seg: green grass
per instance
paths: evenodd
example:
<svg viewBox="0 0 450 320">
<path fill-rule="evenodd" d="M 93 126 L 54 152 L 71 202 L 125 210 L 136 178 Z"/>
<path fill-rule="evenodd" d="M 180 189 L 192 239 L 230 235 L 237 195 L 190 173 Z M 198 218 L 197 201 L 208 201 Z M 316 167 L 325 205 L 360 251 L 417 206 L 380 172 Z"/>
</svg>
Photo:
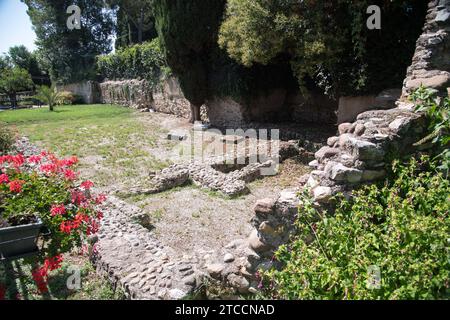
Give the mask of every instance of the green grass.
<svg viewBox="0 0 450 320">
<path fill-rule="evenodd" d="M 89 178 L 95 181 L 99 186 L 107 186 L 116 182 L 125 182 L 142 177 L 150 170 L 160 170 L 169 164 L 158 160 L 150 153 L 151 148 L 155 147 L 158 135 L 163 131 L 156 125 L 149 125 L 138 119 L 137 113 L 128 108 L 110 105 L 81 105 L 79 106 L 60 106 L 52 113 L 46 108 L 17 110 L 0 112 L 0 122 L 4 122 L 13 127 L 22 135 L 28 136 L 30 140 L 55 153 L 60 156 L 77 155 L 81 161 L 81 169 L 89 170 Z"/>
</svg>

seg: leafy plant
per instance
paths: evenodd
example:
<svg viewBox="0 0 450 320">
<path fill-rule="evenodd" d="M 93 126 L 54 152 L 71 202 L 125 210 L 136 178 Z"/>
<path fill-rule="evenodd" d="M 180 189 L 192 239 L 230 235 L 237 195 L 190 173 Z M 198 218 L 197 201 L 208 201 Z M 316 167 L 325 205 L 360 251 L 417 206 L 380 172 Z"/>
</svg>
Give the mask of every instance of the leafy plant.
<svg viewBox="0 0 450 320">
<path fill-rule="evenodd" d="M 61 91 L 63 92 L 59 92 L 59 95 L 58 104 L 65 105 L 70 105 L 74 104 L 77 100 L 77 98 L 72 92 L 68 91 Z"/>
<path fill-rule="evenodd" d="M 102 78 L 106 78 L 110 80 L 131 79 L 144 79 L 148 81 L 151 86 L 155 86 L 160 82 L 161 78 L 170 74 L 170 70 L 165 63 L 158 39 L 154 39 L 153 41 L 140 44 L 118 50 L 114 53 L 97 57 L 97 68 L 99 73 Z"/>
<path fill-rule="evenodd" d="M 38 88 L 36 96 L 35 94 L 35 99 L 39 100 L 44 103 L 48 105 L 50 111 L 54 111 L 54 106 L 60 103 L 62 97 L 60 93 L 58 92 L 57 91 L 55 87 L 41 86 L 39 87 Z"/>
<path fill-rule="evenodd" d="M 354 198 L 350 200 L 340 199 L 334 216 L 323 215 L 314 208 L 311 200 L 307 194 L 303 195 L 303 204 L 299 209 L 297 225 L 299 232 L 289 244 L 281 247 L 276 254 L 276 258 L 283 266 L 279 269 L 261 273 L 266 295 L 274 298 L 297 299 L 438 299 L 448 297 L 449 284 L 448 279 L 450 269 L 448 246 L 450 198 L 450 183 L 436 169 L 436 165 L 424 156 L 419 160 L 411 159 L 407 165 L 401 165 L 398 161 L 394 162 L 392 169 L 393 178 L 380 185 L 366 186 L 356 193 Z"/>
<path fill-rule="evenodd" d="M 421 86 L 412 93 L 410 98 L 416 104 L 416 112 L 425 112 L 429 122 L 429 131 L 432 132 L 415 145 L 422 145 L 429 142 L 433 143 L 437 148 L 438 155 L 436 158 L 441 162 L 440 169 L 446 171 L 448 176 L 450 168 L 450 98 L 448 97 L 442 98 L 437 96 L 437 91 Z"/>
<path fill-rule="evenodd" d="M 15 135 L 12 130 L 3 123 L 0 122 L 0 155 L 5 154 L 10 150 L 15 140 Z"/>
</svg>

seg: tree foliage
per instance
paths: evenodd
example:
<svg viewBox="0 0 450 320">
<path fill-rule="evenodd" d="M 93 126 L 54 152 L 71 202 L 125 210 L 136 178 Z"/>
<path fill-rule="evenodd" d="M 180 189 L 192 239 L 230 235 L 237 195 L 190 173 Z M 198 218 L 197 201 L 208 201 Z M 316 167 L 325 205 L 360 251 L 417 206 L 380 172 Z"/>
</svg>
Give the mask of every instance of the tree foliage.
<svg viewBox="0 0 450 320">
<path fill-rule="evenodd" d="M 6 57 L 15 66 L 27 70 L 30 74 L 35 84 L 48 84 L 49 80 L 46 70 L 43 70 L 39 64 L 38 57 L 36 52 L 30 52 L 24 45 L 9 47 L 8 53 Z"/>
<path fill-rule="evenodd" d="M 37 93 L 34 98 L 48 105 L 49 107 L 49 111 L 54 111 L 54 107 L 59 103 L 62 97 L 60 93 L 58 92 L 57 91 L 55 87 L 41 86 L 37 88 Z"/>
<path fill-rule="evenodd" d="M 38 39 L 37 43 L 41 56 L 49 66 L 51 78 L 59 83 L 68 83 L 95 78 L 95 60 L 97 55 L 109 52 L 111 48 L 111 36 L 113 28 L 111 13 L 105 9 L 103 0 L 21 0 L 28 5 L 28 12 Z M 74 4 L 81 8 L 81 29 L 68 30 L 67 25 L 67 20 L 69 16 L 66 12 L 67 8 Z"/>
<path fill-rule="evenodd" d="M 174 73 L 179 78 L 181 87 L 186 97 L 197 110 L 193 110 L 195 120 L 199 119 L 199 108 L 206 100 L 208 96 L 209 85 L 208 76 L 210 68 L 210 60 L 212 52 L 217 45 L 217 34 L 224 8 L 224 0 L 212 0 L 208 1 L 198 0 L 155 0 L 153 5 L 157 29 L 167 62 Z"/>
<path fill-rule="evenodd" d="M 0 92 L 7 94 L 10 98 L 12 107 L 15 108 L 17 107 L 17 102 L 16 100 L 17 92 L 28 90 L 33 87 L 33 83 L 30 75 L 27 70 L 17 67 L 7 68 L 2 71 L 0 75 Z"/>
<path fill-rule="evenodd" d="M 257 64 L 267 64 L 281 54 L 287 54 L 293 70 L 301 84 L 306 76 L 310 77 L 326 91 L 337 95 L 374 92 L 399 84 L 403 79 L 415 48 L 415 42 L 422 28 L 426 9 L 426 2 L 413 0 L 405 1 L 359 1 L 341 0 L 337 1 L 317 0 L 296 1 L 284 0 L 228 0 L 225 19 L 220 29 L 219 42 L 220 46 L 225 49 L 232 58 L 246 66 Z M 366 11 L 369 5 L 380 5 L 382 12 L 382 30 L 369 30 L 366 25 L 367 15 Z"/>
<path fill-rule="evenodd" d="M 116 80 L 127 79 L 146 79 L 151 85 L 155 85 L 159 83 L 161 76 L 167 75 L 171 72 L 166 65 L 158 39 L 154 39 L 153 41 L 124 48 L 119 49 L 114 53 L 98 57 L 97 64 L 98 71 L 102 79 Z"/>
<path fill-rule="evenodd" d="M 117 36 L 116 44 L 116 48 L 122 48 L 130 45 L 137 44 L 156 38 L 157 34 L 155 24 L 152 7 L 152 0 L 108 0 L 109 5 L 116 10 L 117 14 L 116 32 Z"/>
</svg>

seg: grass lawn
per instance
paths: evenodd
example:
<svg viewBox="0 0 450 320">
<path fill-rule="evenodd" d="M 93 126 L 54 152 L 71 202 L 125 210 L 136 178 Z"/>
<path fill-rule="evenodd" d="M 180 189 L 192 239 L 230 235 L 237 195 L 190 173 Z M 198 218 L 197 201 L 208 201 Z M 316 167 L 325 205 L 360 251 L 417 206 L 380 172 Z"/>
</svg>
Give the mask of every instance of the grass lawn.
<svg viewBox="0 0 450 320">
<path fill-rule="evenodd" d="M 46 108 L 17 110 L 0 112 L 0 122 L 4 122 L 17 129 L 20 134 L 28 137 L 32 141 L 62 157 L 72 155 L 77 155 L 81 161 L 80 169 L 83 175 L 96 182 L 97 185 L 105 187 L 119 181 L 132 183 L 150 171 L 164 168 L 168 164 L 151 155 L 151 149 L 155 147 L 158 135 L 163 133 L 159 126 L 145 123 L 139 120 L 136 112 L 128 108 L 110 105 L 77 105 L 57 107 L 55 111 L 51 112 Z"/>
</svg>

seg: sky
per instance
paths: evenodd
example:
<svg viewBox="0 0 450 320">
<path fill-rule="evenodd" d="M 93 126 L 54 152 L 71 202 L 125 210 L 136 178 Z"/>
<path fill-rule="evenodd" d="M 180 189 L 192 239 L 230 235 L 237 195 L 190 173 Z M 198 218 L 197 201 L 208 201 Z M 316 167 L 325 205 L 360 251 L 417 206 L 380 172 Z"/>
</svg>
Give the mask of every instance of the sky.
<svg viewBox="0 0 450 320">
<path fill-rule="evenodd" d="M 11 46 L 20 45 L 24 45 L 31 51 L 35 50 L 36 48 L 35 44 L 36 36 L 32 28 L 31 22 L 26 12 L 27 10 L 27 6 L 19 0 L 0 0 L 0 54 L 8 51 Z"/>
</svg>

